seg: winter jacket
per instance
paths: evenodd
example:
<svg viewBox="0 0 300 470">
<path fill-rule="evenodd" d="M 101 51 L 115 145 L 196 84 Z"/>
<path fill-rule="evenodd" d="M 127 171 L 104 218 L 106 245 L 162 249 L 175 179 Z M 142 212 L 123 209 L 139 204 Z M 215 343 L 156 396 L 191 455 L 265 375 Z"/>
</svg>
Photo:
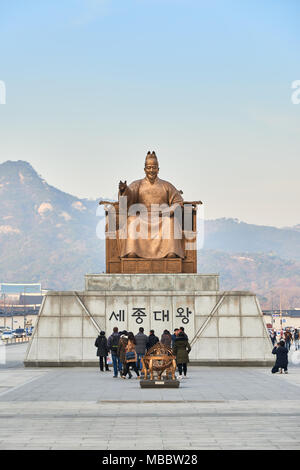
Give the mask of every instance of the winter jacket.
<svg viewBox="0 0 300 470">
<path fill-rule="evenodd" d="M 125 351 L 128 341 L 128 337 L 124 335 L 120 337 L 120 339 L 118 348 L 118 352 L 117 354 L 120 359 L 120 360 L 124 365 L 126 361 L 125 358 Z"/>
<path fill-rule="evenodd" d="M 176 360 L 177 364 L 188 363 L 189 359 L 188 355 L 191 350 L 190 344 L 189 343 L 187 339 L 183 336 L 177 336 L 174 342 L 173 351 L 173 352 L 176 356 Z"/>
<path fill-rule="evenodd" d="M 108 351 L 109 353 L 107 342 L 107 338 L 103 335 L 99 335 L 96 340 L 95 343 L 96 348 L 97 346 L 97 356 L 108 356 Z"/>
<path fill-rule="evenodd" d="M 153 334 L 150 334 L 148 338 L 147 346 L 147 350 L 148 350 L 158 342 L 159 342 L 159 338 Z"/>
<path fill-rule="evenodd" d="M 117 355 L 118 346 L 119 345 L 120 337 L 119 333 L 114 333 L 108 337 L 108 349 L 113 355 Z M 115 347 L 116 345 L 117 347 Z"/>
<path fill-rule="evenodd" d="M 275 367 L 282 368 L 286 368 L 288 364 L 288 351 L 284 346 L 280 346 L 278 347 L 274 347 L 272 351 L 272 354 L 276 355 L 276 360 L 274 368 Z"/>
<path fill-rule="evenodd" d="M 171 334 L 164 334 L 161 336 L 161 340 L 160 342 L 164 345 L 168 347 L 171 347 L 172 339 L 172 338 Z"/>
<path fill-rule="evenodd" d="M 148 336 L 143 333 L 139 332 L 135 337 L 136 343 L 136 353 L 141 354 L 145 354 L 148 340 Z"/>
</svg>

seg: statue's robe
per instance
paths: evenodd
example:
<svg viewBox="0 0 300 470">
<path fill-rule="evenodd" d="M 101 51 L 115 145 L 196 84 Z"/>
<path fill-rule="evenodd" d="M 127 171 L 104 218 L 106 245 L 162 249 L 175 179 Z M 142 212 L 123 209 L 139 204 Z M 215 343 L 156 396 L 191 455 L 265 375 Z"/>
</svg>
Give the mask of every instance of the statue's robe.
<svg viewBox="0 0 300 470">
<path fill-rule="evenodd" d="M 160 259 L 166 257 L 169 253 L 174 253 L 179 257 L 184 258 L 184 248 L 183 244 L 181 220 L 182 216 L 182 210 L 179 204 L 183 203 L 183 199 L 177 189 L 171 183 L 157 178 L 153 184 L 146 178 L 138 180 L 131 183 L 126 189 L 122 195 L 127 197 L 127 202 L 128 212 L 127 223 L 120 227 L 118 240 L 121 257 L 124 257 L 130 253 L 133 253 L 142 258 L 148 258 Z M 170 207 L 175 208 L 175 215 L 170 217 Z M 158 211 L 158 205 L 164 205 L 164 210 L 160 211 L 160 217 Z M 146 210 L 138 206 L 140 204 L 145 206 Z"/>
</svg>

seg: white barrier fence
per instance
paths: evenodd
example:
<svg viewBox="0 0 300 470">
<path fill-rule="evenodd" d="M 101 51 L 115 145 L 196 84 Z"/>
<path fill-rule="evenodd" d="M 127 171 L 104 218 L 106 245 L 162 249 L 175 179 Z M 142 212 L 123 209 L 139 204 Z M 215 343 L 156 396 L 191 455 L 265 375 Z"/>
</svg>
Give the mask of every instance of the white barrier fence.
<svg viewBox="0 0 300 470">
<path fill-rule="evenodd" d="M 10 338 L 6 338 L 1 340 L 3 344 L 8 345 L 8 344 L 12 344 L 28 342 L 30 340 L 31 336 L 25 336 L 27 337 L 23 337 L 17 338 L 19 337 Z"/>
</svg>

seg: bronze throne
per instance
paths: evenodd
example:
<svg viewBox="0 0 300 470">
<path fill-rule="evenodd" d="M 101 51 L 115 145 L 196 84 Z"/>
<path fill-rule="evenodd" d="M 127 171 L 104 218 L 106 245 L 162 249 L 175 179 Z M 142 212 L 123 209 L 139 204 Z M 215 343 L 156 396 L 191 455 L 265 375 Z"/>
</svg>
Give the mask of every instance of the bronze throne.
<svg viewBox="0 0 300 470">
<path fill-rule="evenodd" d="M 192 222 L 192 229 L 188 232 L 184 232 L 183 238 L 184 254 L 184 258 L 175 257 L 173 258 L 133 258 L 120 256 L 119 229 L 120 214 L 119 209 L 119 202 L 101 201 L 98 203 L 104 205 L 105 215 L 106 269 L 106 273 L 122 273 L 139 274 L 143 273 L 147 274 L 154 273 L 197 273 L 197 252 L 196 245 L 197 229 L 196 225 L 197 213 L 197 205 L 202 201 L 184 202 L 184 210 L 190 214 Z M 183 231 L 184 229 L 184 221 L 183 223 Z"/>
</svg>

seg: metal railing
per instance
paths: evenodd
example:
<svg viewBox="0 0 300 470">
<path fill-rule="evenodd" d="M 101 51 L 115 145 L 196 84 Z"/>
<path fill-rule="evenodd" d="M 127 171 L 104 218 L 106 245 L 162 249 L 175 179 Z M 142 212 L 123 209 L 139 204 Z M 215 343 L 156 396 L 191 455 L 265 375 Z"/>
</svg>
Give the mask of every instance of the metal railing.
<svg viewBox="0 0 300 470">
<path fill-rule="evenodd" d="M 19 337 L 9 338 L 1 339 L 2 343 L 4 343 L 6 345 L 10 344 L 14 344 L 28 342 L 30 340 L 31 336 L 27 336 L 23 337 Z"/>
</svg>

